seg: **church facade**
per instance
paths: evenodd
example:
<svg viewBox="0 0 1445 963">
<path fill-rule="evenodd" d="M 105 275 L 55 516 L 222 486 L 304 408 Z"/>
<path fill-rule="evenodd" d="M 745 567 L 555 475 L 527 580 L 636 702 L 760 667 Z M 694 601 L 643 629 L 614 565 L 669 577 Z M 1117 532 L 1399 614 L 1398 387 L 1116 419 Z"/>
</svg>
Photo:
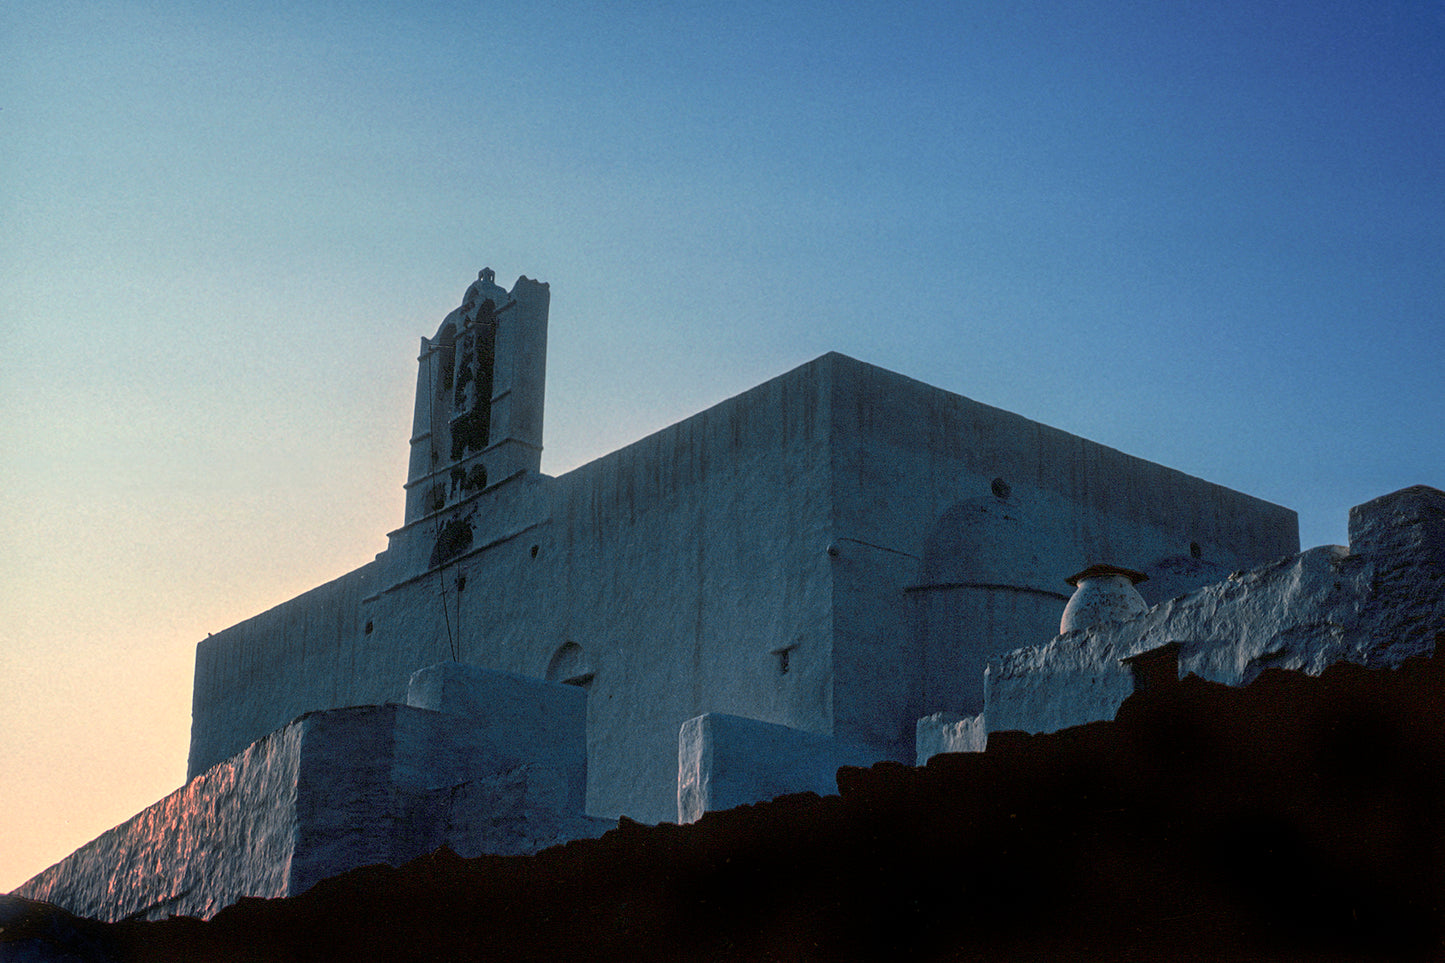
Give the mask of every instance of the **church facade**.
<svg viewBox="0 0 1445 963">
<path fill-rule="evenodd" d="M 462 855 L 523 854 L 604 831 L 623 815 L 639 822 L 692 821 L 705 812 L 797 791 L 832 792 L 837 767 L 981 748 L 988 730 L 1045 730 L 1110 715 L 1133 684 L 1124 657 L 1169 644 L 1187 666 L 1309 659 L 1317 616 L 1296 568 L 1341 591 L 1340 611 L 1405 611 L 1393 603 L 1372 606 L 1373 568 L 1346 592 L 1329 564 L 1300 564 L 1296 513 L 839 354 L 828 354 L 556 478 L 540 473 L 550 287 L 522 276 L 507 290 L 486 269 L 420 349 L 404 518 L 373 562 L 201 641 L 197 648 L 187 784 L 16 890 L 102 920 L 181 913 L 208 917 L 241 897 L 290 896 L 356 865 L 403 862 L 446 845 Z M 1142 577 L 1139 628 L 1099 627 L 1058 635 L 1073 575 L 1104 561 Z M 1254 631 L 1255 598 L 1277 597 L 1275 629 Z M 1345 658 L 1385 631 L 1360 615 L 1358 638 L 1336 646 Z M 1270 573 L 1237 605 L 1238 572 Z"/>
<path fill-rule="evenodd" d="M 443 660 L 576 686 L 586 692 L 587 813 L 652 822 L 677 818 L 678 730 L 689 718 L 719 712 L 833 739 L 858 758 L 913 760 L 916 719 L 931 713 L 977 714 L 983 707 L 983 668 L 990 657 L 1054 636 L 1069 590 L 1065 577 L 1101 559 L 1148 573 L 1155 601 L 1299 550 L 1296 515 L 1290 511 L 838 354 L 829 354 L 574 471 L 552 478 L 540 473 L 549 287 L 523 277 L 508 292 L 484 270 L 456 310 L 421 344 L 404 522 L 374 562 L 201 642 L 197 650 L 189 776 L 195 777 L 308 711 L 404 701 L 412 672 Z"/>
</svg>

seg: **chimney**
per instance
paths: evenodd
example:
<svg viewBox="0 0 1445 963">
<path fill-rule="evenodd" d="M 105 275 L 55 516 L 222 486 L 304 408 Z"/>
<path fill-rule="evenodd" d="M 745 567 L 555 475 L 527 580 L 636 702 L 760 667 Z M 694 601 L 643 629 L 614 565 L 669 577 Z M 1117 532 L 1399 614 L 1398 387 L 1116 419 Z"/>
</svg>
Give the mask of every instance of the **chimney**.
<svg viewBox="0 0 1445 963">
<path fill-rule="evenodd" d="M 1066 606 L 1060 624 L 1060 635 L 1110 622 L 1130 619 L 1146 611 L 1148 606 L 1133 585 L 1148 578 L 1143 573 L 1107 564 L 1098 564 L 1089 567 L 1065 580 L 1076 588 Z"/>
<path fill-rule="evenodd" d="M 1133 692 L 1137 694 L 1157 695 L 1177 684 L 1179 680 L 1179 654 L 1182 648 L 1179 642 L 1170 642 L 1161 646 L 1119 660 L 1130 672 L 1133 683 Z"/>
</svg>

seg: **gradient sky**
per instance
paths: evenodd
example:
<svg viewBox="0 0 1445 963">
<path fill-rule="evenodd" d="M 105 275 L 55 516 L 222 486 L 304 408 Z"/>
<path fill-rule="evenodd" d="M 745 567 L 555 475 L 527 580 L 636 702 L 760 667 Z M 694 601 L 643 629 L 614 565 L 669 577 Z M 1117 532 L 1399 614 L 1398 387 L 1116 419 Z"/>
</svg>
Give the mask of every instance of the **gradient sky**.
<svg viewBox="0 0 1445 963">
<path fill-rule="evenodd" d="M 545 472 L 558 474 L 832 349 L 1298 510 L 1304 545 L 1345 542 L 1348 507 L 1412 483 L 1445 484 L 1445 296 L 1445 3 L 1411 2 L 547 3 L 9 2 L 0 7 L 0 892 L 180 786 L 185 772 L 195 642 L 371 559 L 401 520 L 416 349 L 486 264 L 507 287 L 521 273 L 551 283 Z"/>
</svg>

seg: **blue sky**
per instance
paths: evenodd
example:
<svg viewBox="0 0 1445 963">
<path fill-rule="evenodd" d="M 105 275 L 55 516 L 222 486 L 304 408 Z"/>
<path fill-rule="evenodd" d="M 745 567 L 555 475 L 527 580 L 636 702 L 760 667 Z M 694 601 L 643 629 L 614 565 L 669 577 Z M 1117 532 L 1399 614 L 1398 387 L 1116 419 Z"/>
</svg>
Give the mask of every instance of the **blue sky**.
<svg viewBox="0 0 1445 963">
<path fill-rule="evenodd" d="M 184 776 L 194 642 L 370 559 L 400 520 L 416 348 L 485 265 L 552 284 L 545 470 L 557 474 L 832 349 L 1299 510 L 1304 545 L 1344 541 L 1349 506 L 1412 483 L 1444 484 L 1445 4 L 1437 2 L 627 4 L 14 2 L 0 8 L 0 471 L 7 497 L 0 534 L 0 889 L 7 889 L 179 785 Z"/>
</svg>

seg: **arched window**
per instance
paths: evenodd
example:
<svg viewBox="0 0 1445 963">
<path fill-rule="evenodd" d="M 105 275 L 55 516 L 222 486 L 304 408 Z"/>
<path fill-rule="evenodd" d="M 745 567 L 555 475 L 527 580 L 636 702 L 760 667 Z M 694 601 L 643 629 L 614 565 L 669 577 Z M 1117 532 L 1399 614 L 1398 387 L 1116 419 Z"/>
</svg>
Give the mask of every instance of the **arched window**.
<svg viewBox="0 0 1445 963">
<path fill-rule="evenodd" d="M 456 328 L 453 324 L 445 324 L 439 332 L 436 341 L 438 356 L 434 370 L 439 376 L 434 381 L 436 388 L 436 398 L 441 399 L 453 388 L 454 380 Z"/>
<path fill-rule="evenodd" d="M 581 646 L 569 640 L 558 649 L 548 664 L 545 677 L 549 681 L 579 686 L 585 688 L 589 686 L 595 677 L 595 673 L 592 669 Z"/>
</svg>

